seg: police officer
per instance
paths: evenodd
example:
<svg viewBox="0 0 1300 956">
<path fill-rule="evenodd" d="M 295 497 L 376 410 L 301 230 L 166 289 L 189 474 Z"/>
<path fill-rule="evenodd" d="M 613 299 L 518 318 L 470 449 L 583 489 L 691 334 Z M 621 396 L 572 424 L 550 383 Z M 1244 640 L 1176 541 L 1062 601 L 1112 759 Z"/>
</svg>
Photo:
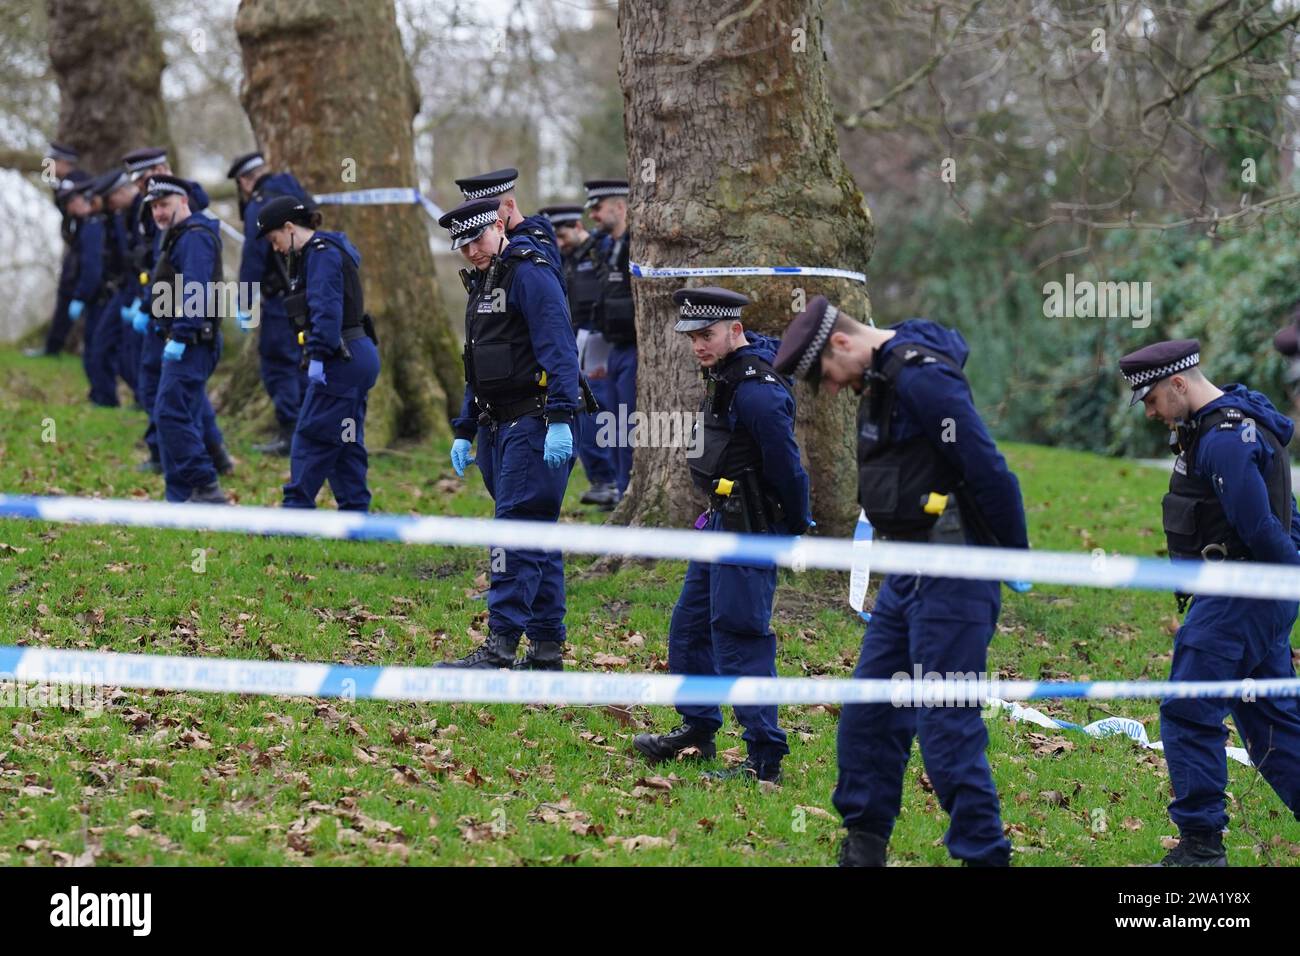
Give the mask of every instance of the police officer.
<svg viewBox="0 0 1300 956">
<path fill-rule="evenodd" d="M 855 320 L 818 295 L 790 325 L 775 362 L 777 370 L 820 385 L 832 395 L 846 387 L 863 396 L 858 413 L 859 500 L 880 540 L 1027 548 L 1026 522 L 1018 484 L 976 412 L 963 368 L 969 349 L 959 332 L 921 318 L 878 329 Z M 884 865 L 887 844 L 900 808 L 902 783 L 914 736 L 918 737 L 926 769 L 950 824 L 944 840 L 951 856 L 973 865 L 1007 865 L 1011 848 L 1002 831 L 999 803 L 986 755 L 987 732 L 978 706 L 898 706 L 888 703 L 844 706 L 838 734 L 839 779 L 832 799 L 849 832 L 841 845 L 840 865 Z M 890 574 L 880 587 L 853 677 L 888 679 L 899 673 L 983 674 L 1000 607 L 999 582 L 939 578 L 915 574 Z"/>
<path fill-rule="evenodd" d="M 128 253 L 128 235 L 124 217 L 138 191 L 126 171 L 115 167 L 95 179 L 95 190 L 102 203 L 104 231 L 103 269 L 98 308 L 86 329 L 93 331 L 87 344 L 86 366 L 90 384 L 90 401 L 104 407 L 117 407 L 119 403 L 117 392 L 119 349 L 123 333 L 122 318 L 135 294 Z M 134 393 L 135 380 L 127 380 Z"/>
<path fill-rule="evenodd" d="M 290 460 L 291 478 L 284 488 L 284 507 L 314 508 L 317 494 L 327 479 L 340 510 L 367 511 L 372 497 L 367 485 L 368 455 L 363 441 L 368 394 L 376 381 L 381 367 L 373 323 L 365 310 L 360 272 L 361 255 L 344 233 L 321 230 L 322 217 L 311 202 L 292 196 L 278 196 L 267 201 L 257 216 L 257 238 L 266 238 L 274 252 L 289 258 L 290 293 L 283 304 L 287 315 L 301 330 L 307 365 L 308 384 L 293 432 Z"/>
<path fill-rule="evenodd" d="M 809 527 L 808 482 L 794 435 L 795 404 L 789 383 L 772 368 L 778 341 L 743 329 L 741 314 L 750 299 L 724 288 L 679 289 L 673 296 L 680 309 L 675 331 L 687 334 L 708 383 L 700 420 L 691 445 L 702 452 L 688 461 L 695 486 L 709 496 L 710 508 L 695 525 L 698 529 L 752 533 L 801 534 Z M 692 562 L 688 564 L 683 586 L 669 625 L 669 670 L 676 674 L 776 677 L 776 636 L 769 625 L 778 574 L 774 566 Z M 735 718 L 743 726 L 748 756 L 740 766 L 704 774 L 711 779 L 749 778 L 778 784 L 782 759 L 789 751 L 785 733 L 777 724 L 777 706 L 735 706 Z M 705 760 L 716 756 L 714 737 L 723 722 L 719 706 L 678 705 L 682 723 L 667 734 L 637 734 L 633 747 L 653 762 L 671 759 L 689 749 Z"/>
<path fill-rule="evenodd" d="M 242 249 L 239 280 L 242 288 L 255 284 L 260 292 L 258 347 L 262 382 L 274 408 L 278 433 L 271 441 L 252 446 L 260 453 L 289 456 L 296 423 L 307 383 L 301 364 L 302 350 L 297 341 L 296 330 L 284 311 L 284 296 L 288 290 L 284 264 L 265 238 L 258 238 L 258 216 L 267 202 L 276 197 L 289 197 L 305 203 L 310 197 L 291 173 L 271 171 L 259 150 L 235 157 L 226 175 L 237 184 L 241 219 L 244 223 L 245 239 Z M 241 330 L 247 331 L 252 325 L 251 316 L 241 312 L 239 319 Z"/>
<path fill-rule="evenodd" d="M 1158 342 L 1120 358 L 1120 369 L 1132 389 L 1131 404 L 1144 403 L 1147 419 L 1158 418 L 1171 430 L 1171 447 L 1177 456 L 1163 507 L 1163 521 L 1170 557 L 1189 560 L 1243 560 L 1300 566 L 1300 517 L 1292 493 L 1290 458 L 1286 450 L 1295 426 L 1262 395 L 1239 384 L 1216 387 L 1200 370 L 1200 345 L 1195 339 Z M 1231 714 L 1252 761 L 1292 813 L 1300 817 L 1300 707 L 1295 698 L 1263 698 L 1258 701 L 1170 697 L 1161 702 L 1161 732 L 1174 797 L 1169 811 L 1182 839 L 1159 866 L 1226 866 L 1222 834 L 1228 823 L 1224 793 L 1227 782 L 1224 715 Z M 1297 615 L 1297 601 L 1180 594 L 1179 609 L 1191 606 L 1175 636 L 1170 681 L 1222 681 L 1295 677 L 1289 636 Z"/>
<path fill-rule="evenodd" d="M 461 203 L 438 220 L 474 269 L 460 272 L 468 292 L 464 361 L 467 381 L 461 413 L 453 421 L 452 465 L 459 476 L 472 461 L 471 442 L 477 439 L 477 459 L 485 485 L 495 501 L 495 517 L 557 522 L 573 459 L 575 417 L 578 413 L 581 392 L 576 348 L 561 274 L 531 233 L 518 231 L 508 239 L 496 196 Z M 486 669 L 514 666 L 519 639 L 526 631 L 530 644 L 519 668 L 561 670 L 565 632 L 564 560 L 559 552 L 511 550 L 492 561 L 488 605 L 488 637 L 484 644 L 452 666 Z"/>
<path fill-rule="evenodd" d="M 526 234 L 559 272 L 563 282 L 563 266 L 560 252 L 554 229 L 548 218 L 542 215 L 523 215 L 517 203 L 516 192 L 518 172 L 515 168 L 507 168 L 455 180 L 466 201 L 487 198 L 495 198 L 499 200 L 498 212 L 505 226 L 505 233 L 508 241 L 512 241 L 518 236 Z"/>
<path fill-rule="evenodd" d="M 177 177 L 159 173 L 151 178 L 146 196 L 155 225 L 166 233 L 152 278 L 151 312 L 164 340 L 161 371 L 154 408 L 167 501 L 228 504 L 204 438 L 205 414 L 210 412 L 205 386 L 221 355 L 220 315 L 214 309 L 213 283 L 222 282 L 221 240 L 217 220 L 191 211 L 188 182 Z M 176 293 L 176 287 L 196 283 L 208 293 L 196 302 L 197 297 Z"/>
<path fill-rule="evenodd" d="M 607 409 L 612 403 L 608 394 L 608 376 L 604 357 L 609 350 L 595 324 L 597 308 L 604 285 L 604 262 L 601 253 L 602 233 L 590 234 L 582 223 L 583 209 L 580 205 L 558 205 L 543 208 L 540 213 L 552 223 L 562 256 L 571 316 L 575 328 L 580 367 L 598 404 Z M 586 417 L 579 423 L 578 454 L 591 487 L 581 495 L 580 503 L 597 505 L 610 511 L 619 501 L 614 469 L 613 450 L 597 441 L 598 428 L 595 417 Z"/>
<path fill-rule="evenodd" d="M 627 207 L 630 190 L 627 180 L 602 179 L 585 181 L 588 212 L 604 233 L 605 283 L 598 309 L 597 325 L 610 346 L 608 362 L 608 386 L 611 410 L 622 419 L 632 416 L 636 405 L 637 342 L 630 272 L 630 233 Z M 614 450 L 616 481 L 619 496 L 627 492 L 633 462 L 633 449 L 630 443 L 620 442 Z"/>
<path fill-rule="evenodd" d="M 161 452 L 153 413 L 162 367 L 166 335 L 153 317 L 151 308 L 152 272 L 159 260 L 164 233 L 155 223 L 145 199 L 150 178 L 156 174 L 171 175 L 166 150 L 160 147 L 141 147 L 127 152 L 121 160 L 139 190 L 127 214 L 131 268 L 137 282 L 136 297 L 131 303 L 126 314 L 139 342 L 139 352 L 136 362 L 136 398 L 150 417 L 144 437 L 150 457 L 136 468 L 142 472 L 162 473 Z M 233 472 L 234 462 L 227 451 L 211 405 L 204 391 L 201 413 L 204 443 L 218 473 L 224 475 Z M 185 179 L 191 213 L 203 213 L 210 202 L 200 183 Z"/>
<path fill-rule="evenodd" d="M 1276 333 L 1273 340 L 1274 347 L 1287 361 L 1287 369 L 1284 378 L 1293 413 L 1300 411 L 1300 306 L 1292 312 L 1288 324 Z"/>
<path fill-rule="evenodd" d="M 67 179 L 76 168 L 80 159 L 79 152 L 71 146 L 51 141 L 46 152 L 46 156 L 51 162 L 50 167 L 55 183 L 52 188 L 55 195 L 56 206 L 58 204 L 57 194 L 60 181 Z"/>
<path fill-rule="evenodd" d="M 75 233 L 76 277 L 67 309 L 68 320 L 73 324 L 85 317 L 82 332 L 82 363 L 88 382 L 92 382 L 90 361 L 95 330 L 95 322 L 100 308 L 104 261 L 105 221 L 101 212 L 102 202 L 97 193 L 98 177 L 86 176 L 68 179 L 69 187 L 65 192 L 67 212 L 78 221 Z"/>
<path fill-rule="evenodd" d="M 51 171 L 55 179 L 52 188 L 54 202 L 60 213 L 63 248 L 55 303 L 50 326 L 44 346 L 25 350 L 24 354 L 29 357 L 55 356 L 61 352 L 71 325 L 67 312 L 76 275 L 75 234 L 79 220 L 69 215 L 66 209 L 66 191 L 87 176 L 75 168 L 80 156 L 73 147 L 51 142 L 46 154 L 51 163 Z"/>
</svg>

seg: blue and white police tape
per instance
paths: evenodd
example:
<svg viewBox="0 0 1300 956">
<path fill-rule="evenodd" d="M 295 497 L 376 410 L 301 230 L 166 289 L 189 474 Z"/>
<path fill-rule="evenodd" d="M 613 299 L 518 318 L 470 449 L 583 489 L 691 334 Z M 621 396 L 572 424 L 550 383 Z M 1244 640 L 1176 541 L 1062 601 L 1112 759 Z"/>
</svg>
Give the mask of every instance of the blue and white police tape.
<svg viewBox="0 0 1300 956">
<path fill-rule="evenodd" d="M 847 539 L 759 535 L 438 516 L 422 516 L 78 498 L 0 495 L 0 517 L 51 521 L 362 540 L 539 550 L 807 569 L 853 570 L 856 543 Z M 1152 590 L 1271 599 L 1300 600 L 1300 567 L 1246 562 L 1173 561 L 1108 555 L 874 541 L 869 546 L 870 567 L 876 573 Z M 863 544 L 858 542 L 856 556 L 860 562 Z"/>
<path fill-rule="evenodd" d="M 424 196 L 418 189 L 409 187 L 396 187 L 394 188 L 381 188 L 314 195 L 314 199 L 318 204 L 331 205 L 366 205 L 419 204 L 435 222 L 444 212 L 431 200 Z"/>
<path fill-rule="evenodd" d="M 1145 727 L 1142 723 L 1131 718 L 1111 716 L 1083 725 L 1052 718 L 1033 708 L 1026 707 L 1018 703 L 995 698 L 987 701 L 987 708 L 1005 712 L 1012 721 L 1030 723 L 1049 729 L 1058 729 L 1081 733 L 1094 738 L 1102 738 L 1119 735 L 1127 737 L 1143 748 L 1163 751 L 1163 741 L 1150 741 Z M 1246 766 L 1253 765 L 1245 748 L 1226 746 L 1225 751 L 1228 757 Z"/>
<path fill-rule="evenodd" d="M 781 266 L 684 267 L 680 268 L 647 266 L 633 262 L 629 264 L 631 275 L 640 278 L 686 278 L 720 276 L 760 276 L 799 275 L 841 278 L 863 283 L 867 281 L 865 273 L 827 267 Z"/>
<path fill-rule="evenodd" d="M 351 666 L 316 663 L 185 657 L 0 646 L 0 674 L 6 680 L 40 683 L 288 696 L 427 702 L 664 705 L 798 705 L 870 703 L 904 706 L 982 706 L 988 702 L 1042 698 L 1145 699 L 1160 697 L 1203 697 L 1247 699 L 1270 696 L 1300 696 L 1300 679 L 1211 682 L 1067 682 L 901 679 L 887 680 L 728 677 L 590 672 L 526 672 L 399 666 Z"/>
<path fill-rule="evenodd" d="M 234 227 L 225 221 L 214 215 L 210 217 L 217 221 L 222 232 L 229 237 L 241 243 L 244 243 L 244 235 Z"/>
<path fill-rule="evenodd" d="M 313 197 L 318 204 L 327 205 L 363 205 L 418 204 L 436 222 L 443 214 L 441 208 L 417 189 L 405 187 L 360 190 L 338 193 L 318 194 Z M 223 233 L 241 243 L 245 240 L 244 234 L 218 217 L 211 216 L 219 221 Z"/>
</svg>

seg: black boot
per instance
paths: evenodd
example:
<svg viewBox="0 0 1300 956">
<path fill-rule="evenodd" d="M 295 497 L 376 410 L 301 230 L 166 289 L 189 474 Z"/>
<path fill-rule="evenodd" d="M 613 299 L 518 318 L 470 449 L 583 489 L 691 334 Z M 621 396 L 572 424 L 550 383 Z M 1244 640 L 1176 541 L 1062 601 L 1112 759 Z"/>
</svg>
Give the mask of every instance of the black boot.
<svg viewBox="0 0 1300 956">
<path fill-rule="evenodd" d="M 562 671 L 564 643 L 560 641 L 534 641 L 530 639 L 526 653 L 523 659 L 514 664 L 513 669 L 518 670 Z"/>
<path fill-rule="evenodd" d="M 209 454 L 215 468 L 220 475 L 230 475 L 234 470 L 235 464 L 228 451 L 224 445 L 220 445 L 213 448 L 209 448 Z"/>
<path fill-rule="evenodd" d="M 229 501 L 222 490 L 217 480 L 208 485 L 193 488 L 187 503 L 215 504 L 228 505 Z"/>
<path fill-rule="evenodd" d="M 252 445 L 253 451 L 265 454 L 281 456 L 286 456 L 290 455 L 294 425 L 287 425 L 280 423 L 278 436 L 268 442 Z"/>
<path fill-rule="evenodd" d="M 753 755 L 749 755 L 743 763 L 731 768 L 708 771 L 702 774 L 704 780 L 719 781 L 741 780 L 766 782 L 779 785 L 782 779 L 780 760 L 764 762 L 756 759 Z"/>
<path fill-rule="evenodd" d="M 511 638 L 498 634 L 489 634 L 488 638 L 477 648 L 467 656 L 452 662 L 445 662 L 433 666 L 447 668 L 488 669 L 512 668 L 515 662 L 515 656 L 520 637 Z"/>
<path fill-rule="evenodd" d="M 1151 865 L 1157 867 L 1228 867 L 1226 852 L 1223 846 L 1221 833 L 1211 831 L 1203 832 L 1189 831 L 1182 834 L 1179 844 L 1166 855 L 1162 861 Z"/>
<path fill-rule="evenodd" d="M 841 867 L 882 867 L 886 865 L 886 854 L 888 841 L 882 837 L 859 828 L 850 827 L 840 844 L 838 864 Z"/>
<path fill-rule="evenodd" d="M 700 759 L 713 759 L 716 755 L 716 747 L 714 741 L 715 730 L 684 723 L 665 734 L 639 734 L 634 737 L 633 744 L 635 749 L 654 763 L 675 758 L 682 751 L 691 748 L 697 748 L 700 752 Z"/>
<path fill-rule="evenodd" d="M 580 503 L 600 506 L 604 510 L 612 510 L 619 502 L 619 493 L 616 485 L 611 482 L 590 487 L 580 498 Z"/>
</svg>

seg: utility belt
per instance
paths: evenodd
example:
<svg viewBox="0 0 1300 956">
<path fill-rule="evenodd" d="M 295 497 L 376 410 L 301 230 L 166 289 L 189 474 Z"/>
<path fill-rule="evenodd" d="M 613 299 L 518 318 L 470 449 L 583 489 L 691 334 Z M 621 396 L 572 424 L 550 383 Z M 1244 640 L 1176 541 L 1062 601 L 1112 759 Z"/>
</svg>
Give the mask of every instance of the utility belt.
<svg viewBox="0 0 1300 956">
<path fill-rule="evenodd" d="M 710 512 L 721 515 L 721 530 L 740 533 L 770 533 L 775 525 L 784 520 L 784 512 L 780 503 L 763 491 L 758 473 L 753 469 L 745 469 L 734 479 L 723 477 L 713 481 L 709 495 Z"/>
<path fill-rule="evenodd" d="M 305 350 L 307 337 L 311 328 L 305 290 L 302 290 L 285 295 L 282 300 L 286 315 L 295 329 L 298 345 L 304 348 L 300 363 L 301 368 L 306 368 L 310 360 Z M 351 362 L 352 355 L 346 344 L 366 336 L 377 346 L 379 345 L 372 316 L 367 312 L 362 314 L 360 322 L 350 325 L 345 322 L 341 330 L 341 342 L 332 357 Z"/>
<path fill-rule="evenodd" d="M 214 345 L 220 332 L 221 318 L 203 319 L 195 338 L 196 342 L 210 346 Z M 165 340 L 169 339 L 175 319 L 168 319 L 154 319 L 152 325 L 155 335 L 159 338 Z"/>
<path fill-rule="evenodd" d="M 928 529 L 891 533 L 872 528 L 875 540 L 948 545 L 963 545 L 967 544 L 966 527 L 957 497 L 933 492 L 921 497 L 921 508 L 924 513 L 938 516 L 933 526 Z"/>
<path fill-rule="evenodd" d="M 1228 541 L 1215 541 L 1205 542 L 1198 526 L 1197 515 L 1198 499 L 1170 492 L 1162 500 L 1163 521 L 1169 556 L 1174 559 L 1189 560 L 1201 560 L 1213 562 L 1251 560 L 1251 554 L 1236 542 Z M 1175 592 L 1178 613 L 1184 613 L 1194 595 L 1184 592 Z"/>
<path fill-rule="evenodd" d="M 352 354 L 346 343 L 363 338 L 374 338 L 364 325 L 344 326 L 341 332 L 339 345 L 330 357 L 349 363 L 352 359 Z M 308 368 L 310 359 L 305 347 L 306 341 L 306 334 L 305 330 L 299 330 L 297 336 L 298 343 L 303 349 L 300 360 L 300 369 Z"/>
<path fill-rule="evenodd" d="M 483 426 L 492 427 L 526 417 L 538 416 L 544 414 L 547 391 L 542 389 L 535 394 L 518 399 L 499 402 L 489 402 L 477 396 L 475 402 L 480 411 L 478 423 Z"/>
<path fill-rule="evenodd" d="M 489 401 L 479 396 L 475 395 L 475 404 L 481 410 L 477 420 L 479 425 L 490 427 L 513 421 L 520 418 L 545 414 L 547 391 L 544 387 L 535 394 L 504 401 Z M 599 409 L 599 405 L 586 380 L 580 376 L 579 380 L 583 409 L 589 414 L 595 414 Z"/>
</svg>

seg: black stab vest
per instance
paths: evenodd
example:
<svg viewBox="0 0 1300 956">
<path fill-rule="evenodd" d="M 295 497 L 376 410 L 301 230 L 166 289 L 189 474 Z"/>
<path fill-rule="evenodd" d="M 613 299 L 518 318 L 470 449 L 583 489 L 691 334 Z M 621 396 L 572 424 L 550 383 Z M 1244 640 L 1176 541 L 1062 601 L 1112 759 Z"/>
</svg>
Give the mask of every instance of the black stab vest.
<svg viewBox="0 0 1300 956">
<path fill-rule="evenodd" d="M 523 313 L 509 304 L 509 292 L 518 266 L 528 259 L 543 267 L 550 268 L 548 260 L 541 252 L 529 252 L 509 254 L 475 277 L 466 306 L 464 362 L 466 378 L 482 411 L 545 395 L 541 382 L 543 370 L 535 354 L 527 322 Z"/>
<path fill-rule="evenodd" d="M 690 447 L 702 447 L 701 454 L 688 462 L 693 482 L 702 491 L 710 493 L 716 480 L 720 478 L 738 479 L 744 472 L 751 471 L 761 474 L 762 462 L 760 445 L 749 430 L 740 425 L 733 429 L 728 419 L 740 383 L 753 379 L 776 384 L 790 392 L 789 383 L 762 357 L 750 355 L 729 358 L 721 372 L 708 372 L 706 396 L 701 408 L 702 416 L 696 423 Z M 704 435 L 697 434 L 702 422 Z"/>
<path fill-rule="evenodd" d="M 595 328 L 597 310 L 604 290 L 606 267 L 599 254 L 597 236 L 590 236 L 565 262 L 566 282 L 572 320 L 575 328 Z"/>
<path fill-rule="evenodd" d="M 959 472 L 923 434 L 901 442 L 893 442 L 889 432 L 897 394 L 896 379 L 904 367 L 943 363 L 965 378 L 961 365 L 945 354 L 918 343 L 904 342 L 893 346 L 882 361 L 878 348 L 865 375 L 864 395 L 859 407 L 857 455 L 859 474 L 859 502 L 873 526 L 883 536 L 924 541 L 940 517 L 923 511 L 924 501 L 930 493 L 958 496 L 962 520 L 973 529 L 981 543 L 994 543 L 993 537 L 963 492 L 964 482 Z"/>
<path fill-rule="evenodd" d="M 1182 446 L 1175 463 L 1169 490 L 1162 502 L 1163 523 L 1170 557 L 1200 560 L 1250 560 L 1252 555 L 1231 524 L 1209 478 L 1194 474 L 1196 448 L 1202 435 L 1216 429 L 1237 431 L 1249 421 L 1255 430 L 1255 438 L 1266 443 L 1273 453 L 1272 466 L 1264 478 L 1272 511 L 1288 532 L 1290 528 L 1292 489 L 1290 462 L 1285 448 L 1271 430 L 1250 418 L 1247 412 L 1235 407 L 1220 407 L 1201 417 Z"/>
<path fill-rule="evenodd" d="M 339 242 L 329 237 L 316 233 L 305 246 L 299 265 L 301 279 L 295 285 L 305 294 L 305 284 L 307 272 L 307 259 L 313 249 L 323 249 L 326 242 L 339 250 L 343 269 L 343 302 L 342 329 L 350 329 L 363 325 L 364 303 L 362 284 L 358 268 L 347 249 Z M 305 310 L 305 297 L 302 305 Z"/>
<path fill-rule="evenodd" d="M 631 234 L 629 230 L 623 235 L 617 256 L 614 262 L 609 263 L 604 271 L 600 304 L 598 308 L 598 325 L 606 339 L 616 345 L 630 345 L 636 343 L 635 309 L 630 277 L 630 248 Z"/>
<path fill-rule="evenodd" d="M 219 240 L 195 218 L 194 214 L 184 222 L 169 229 L 163 241 L 157 265 L 151 277 L 152 288 L 156 289 L 161 286 L 174 288 L 174 281 L 177 274 L 171 255 L 179 237 L 190 231 L 198 229 L 199 234 L 216 245 L 215 267 L 209 281 L 222 283 L 224 273 Z M 162 333 L 169 333 L 173 322 L 182 315 L 185 296 L 173 296 L 171 315 L 155 316 Z M 215 321 L 218 316 L 204 316 L 208 321 Z"/>
</svg>

